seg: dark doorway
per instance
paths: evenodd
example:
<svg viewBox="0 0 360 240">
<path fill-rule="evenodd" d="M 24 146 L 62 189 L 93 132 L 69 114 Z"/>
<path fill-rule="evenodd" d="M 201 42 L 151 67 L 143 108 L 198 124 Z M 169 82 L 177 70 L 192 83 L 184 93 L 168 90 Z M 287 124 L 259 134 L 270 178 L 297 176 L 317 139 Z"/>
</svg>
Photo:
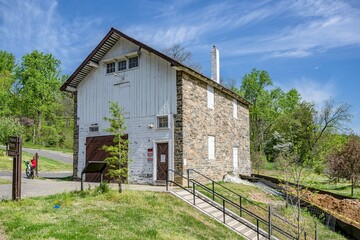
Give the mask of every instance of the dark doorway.
<svg viewBox="0 0 360 240">
<path fill-rule="evenodd" d="M 157 146 L 157 180 L 166 180 L 168 168 L 168 155 L 169 157 L 168 150 L 168 143 L 158 143 Z"/>
<path fill-rule="evenodd" d="M 103 161 L 109 156 L 108 153 L 101 149 L 103 145 L 114 145 L 113 138 L 114 140 L 114 136 L 110 135 L 109 136 L 105 136 L 87 137 L 86 140 L 86 164 L 90 161 Z M 100 182 L 100 178 L 99 174 L 95 174 L 87 173 L 85 179 L 86 182 Z M 105 169 L 104 174 L 104 180 L 113 182 L 110 178 L 106 176 L 107 170 L 108 169 Z M 128 139 L 128 135 L 124 135 L 124 139 Z M 124 178 L 123 181 L 125 180 Z"/>
</svg>

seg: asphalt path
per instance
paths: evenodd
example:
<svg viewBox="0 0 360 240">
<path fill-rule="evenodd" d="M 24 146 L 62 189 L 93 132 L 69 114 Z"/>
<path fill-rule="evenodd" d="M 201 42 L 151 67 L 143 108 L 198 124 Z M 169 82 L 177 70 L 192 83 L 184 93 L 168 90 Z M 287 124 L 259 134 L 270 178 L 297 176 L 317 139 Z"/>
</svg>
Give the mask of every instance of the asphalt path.
<svg viewBox="0 0 360 240">
<path fill-rule="evenodd" d="M 23 151 L 29 153 L 34 154 L 37 152 L 40 158 L 41 158 L 41 156 L 45 157 L 59 161 L 72 164 L 73 162 L 73 158 L 72 154 L 55 151 L 50 150 L 38 149 L 26 148 L 22 148 Z M 0 146 L 0 148 L 5 148 L 4 146 Z"/>
<path fill-rule="evenodd" d="M 21 197 L 23 198 L 39 196 L 44 196 L 73 191 L 77 191 L 81 190 L 81 182 L 77 181 L 65 181 L 57 179 L 28 179 L 22 176 L 21 183 Z M 139 185 L 134 185 L 124 184 L 123 187 L 124 190 L 152 191 L 164 192 L 167 189 L 163 186 Z M 0 199 L 11 199 L 12 189 L 12 184 L 11 183 L 7 184 L 0 184 Z M 93 189 L 99 185 L 99 183 L 85 182 L 84 185 L 84 189 L 86 190 L 90 188 Z M 110 184 L 110 188 L 118 190 L 118 185 L 116 184 Z M 1 176 L 0 179 L 6 179 L 11 181 L 11 176 Z"/>
</svg>

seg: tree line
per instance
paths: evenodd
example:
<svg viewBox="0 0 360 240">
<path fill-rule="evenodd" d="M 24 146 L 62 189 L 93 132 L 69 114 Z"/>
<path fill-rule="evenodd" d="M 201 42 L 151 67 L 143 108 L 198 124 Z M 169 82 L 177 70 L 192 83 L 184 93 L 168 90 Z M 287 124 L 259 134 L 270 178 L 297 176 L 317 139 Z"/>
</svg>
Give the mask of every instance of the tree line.
<svg viewBox="0 0 360 240">
<path fill-rule="evenodd" d="M 291 181 L 299 184 L 304 177 L 304 169 L 311 169 L 314 173 L 325 174 L 332 180 L 346 179 L 351 180 L 352 189 L 360 178 L 360 158 L 358 154 L 360 150 L 359 137 L 353 134 L 347 125 L 351 120 L 350 105 L 346 103 L 338 103 L 331 99 L 325 101 L 322 105 L 321 109 L 317 109 L 314 103 L 305 101 L 296 89 L 286 92 L 279 88 L 274 88 L 271 77 L 266 71 L 254 69 L 250 73 L 244 75 L 240 88 L 231 84 L 227 86 L 253 104 L 249 107 L 250 119 L 251 157 L 253 168 L 258 171 L 268 162 L 274 162 L 278 168 L 286 167 L 286 171 L 291 174 Z M 233 83 L 235 81 L 227 81 Z"/>
<path fill-rule="evenodd" d="M 9 135 L 21 135 L 23 138 L 23 142 L 40 145 L 71 148 L 73 143 L 73 101 L 70 94 L 59 91 L 60 87 L 67 77 L 61 73 L 61 62 L 50 54 L 34 51 L 24 55 L 18 63 L 14 55 L 6 51 L 0 51 L 0 144 L 7 145 Z"/>
</svg>

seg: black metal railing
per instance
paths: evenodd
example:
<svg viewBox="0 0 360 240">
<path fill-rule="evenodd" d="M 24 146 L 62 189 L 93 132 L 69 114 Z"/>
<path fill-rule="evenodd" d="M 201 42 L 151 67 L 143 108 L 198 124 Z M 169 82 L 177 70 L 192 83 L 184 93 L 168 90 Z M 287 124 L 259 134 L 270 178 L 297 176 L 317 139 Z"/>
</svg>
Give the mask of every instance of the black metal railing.
<svg viewBox="0 0 360 240">
<path fill-rule="evenodd" d="M 193 195 L 193 204 L 196 205 L 196 197 L 201 199 L 219 210 L 223 212 L 223 218 L 224 224 L 226 216 L 228 216 L 254 230 L 257 234 L 257 239 L 261 235 L 269 239 L 273 239 L 273 236 L 285 237 L 287 239 L 299 239 L 290 233 L 288 226 L 294 229 L 296 226 L 292 224 L 286 219 L 272 212 L 271 207 L 265 208 L 253 201 L 244 197 L 201 173 L 193 169 L 186 169 L 186 177 L 180 172 L 170 169 L 169 168 L 167 176 L 169 177 L 171 171 L 175 180 L 176 176 L 181 178 L 187 182 L 187 188 L 173 180 L 171 180 L 167 177 L 166 184 L 166 189 L 168 192 L 168 185 L 171 183 L 183 189 Z M 215 186 L 219 186 L 240 199 L 238 203 L 215 191 Z M 263 215 L 267 217 L 262 217 L 258 215 L 244 206 L 244 201 L 264 211 Z M 199 175 L 207 180 L 211 182 L 211 188 L 196 180 L 190 176 L 192 172 Z M 274 224 L 273 218 L 275 218 L 288 227 L 280 227 Z M 200 188 L 211 197 L 212 201 L 207 198 L 205 193 L 204 195 L 196 190 Z M 238 214 L 228 209 L 238 209 Z M 267 231 L 261 230 L 260 225 L 261 223 Z M 304 239 L 306 240 L 306 232 L 304 232 Z"/>
</svg>

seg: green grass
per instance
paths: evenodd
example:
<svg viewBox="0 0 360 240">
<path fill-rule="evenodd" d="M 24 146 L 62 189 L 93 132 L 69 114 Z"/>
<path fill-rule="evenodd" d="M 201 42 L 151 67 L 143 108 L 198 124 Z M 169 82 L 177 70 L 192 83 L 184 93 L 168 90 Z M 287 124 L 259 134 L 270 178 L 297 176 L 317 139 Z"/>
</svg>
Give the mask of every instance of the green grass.
<svg viewBox="0 0 360 240">
<path fill-rule="evenodd" d="M 40 156 L 39 159 L 38 171 L 49 172 L 71 171 L 72 171 L 72 166 L 71 164 L 62 162 L 44 157 Z M 3 170 L 12 171 L 13 167 L 13 158 L 8 156 L 2 155 L 0 155 L 0 170 Z M 29 153 L 23 152 L 22 156 L 22 160 L 25 161 L 30 161 L 33 155 Z M 24 171 L 26 167 L 23 161 L 22 166 L 22 170 Z"/>
<path fill-rule="evenodd" d="M 360 186 L 356 186 L 354 189 L 354 196 L 351 196 L 351 185 L 349 181 L 343 180 L 335 184 L 336 183 L 330 183 L 328 178 L 326 175 L 322 174 L 317 174 L 310 171 L 312 170 L 309 170 L 305 173 L 307 176 L 301 184 L 306 186 L 315 188 L 335 193 L 343 196 L 359 198 L 360 200 Z M 260 170 L 260 174 L 274 177 L 285 180 L 283 171 L 277 170 L 276 170 L 274 166 L 274 169 L 264 168 L 266 169 Z M 267 166 L 270 165 L 269 163 Z"/>
<path fill-rule="evenodd" d="M 25 142 L 27 143 L 23 143 L 23 147 L 27 148 L 38 149 L 43 149 L 57 151 L 65 153 L 71 153 L 71 154 L 73 153 L 73 149 L 57 147 L 48 147 L 41 145 L 36 145 L 31 143 Z"/>
<path fill-rule="evenodd" d="M 105 239 L 127 239 L 131 240 L 144 239 L 225 239 L 242 239 L 241 237 L 219 223 L 194 209 L 175 197 L 167 193 L 163 193 L 132 191 L 126 191 L 121 194 L 111 191 L 105 194 L 96 195 L 92 192 L 87 191 L 83 193 L 79 192 L 27 199 L 16 202 L 6 201 L 0 202 L 0 221 L 9 239 Z M 59 204 L 61 208 L 55 209 L 54 204 Z"/>
<path fill-rule="evenodd" d="M 10 180 L 6 179 L 1 179 L 0 177 L 0 184 L 9 184 L 12 182 Z"/>
<path fill-rule="evenodd" d="M 267 209 L 269 203 L 272 206 L 273 212 L 288 219 L 294 219 L 294 208 L 290 206 L 286 208 L 285 202 L 282 198 L 266 193 L 262 190 L 256 187 L 241 184 L 225 183 L 221 182 L 221 184 L 249 200 L 242 199 L 242 207 L 264 219 L 268 219 L 268 212 L 262 208 Z M 317 218 L 313 217 L 307 212 L 305 210 L 301 210 L 301 216 L 303 217 L 304 227 L 308 234 L 308 239 L 314 239 L 313 232 L 314 234 L 314 222 L 318 222 L 319 235 L 319 239 L 334 239 L 341 240 L 346 238 L 332 231 L 322 224 L 321 224 Z M 223 188 L 215 184 L 215 191 L 238 204 L 240 200 L 238 196 Z M 291 232 L 295 235 L 295 229 L 278 218 L 274 216 L 272 219 L 273 223 L 280 228 Z M 251 216 L 245 212 L 242 212 L 242 217 L 256 224 L 256 220 Z M 239 213 L 239 209 L 225 203 L 225 207 L 236 213 Z M 280 235 L 275 231 L 272 233 L 280 239 L 284 239 L 284 235 Z M 206 192 L 199 187 L 198 189 L 210 198 L 212 195 Z M 260 224 L 260 227 L 266 231 L 268 227 L 264 224 Z M 214 197 L 216 201 L 222 205 L 222 199 Z M 206 185 L 211 189 L 213 185 Z M 295 225 L 295 220 L 291 222 Z"/>
</svg>

